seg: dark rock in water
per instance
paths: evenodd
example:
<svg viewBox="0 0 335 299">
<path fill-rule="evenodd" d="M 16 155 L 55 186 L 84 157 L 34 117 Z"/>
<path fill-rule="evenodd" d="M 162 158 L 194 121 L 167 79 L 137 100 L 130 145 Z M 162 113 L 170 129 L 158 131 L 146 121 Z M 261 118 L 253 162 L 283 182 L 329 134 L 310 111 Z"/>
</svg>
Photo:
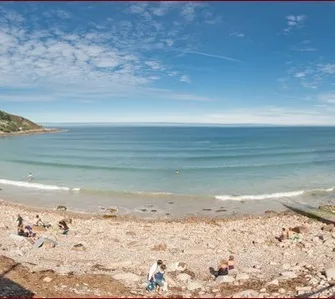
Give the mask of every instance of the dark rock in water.
<svg viewBox="0 0 335 299">
<path fill-rule="evenodd" d="M 157 212 L 157 210 L 153 209 L 152 208 L 151 212 Z"/>
<path fill-rule="evenodd" d="M 224 212 L 228 210 L 225 209 L 220 209 L 216 210 L 217 214 L 219 212 Z"/>
<path fill-rule="evenodd" d="M 171 201 L 169 202 L 167 203 L 169 204 L 173 204 L 175 203 Z"/>
<path fill-rule="evenodd" d="M 115 213 L 119 211 L 118 210 L 114 208 L 108 208 L 105 210 L 111 213 Z"/>
<path fill-rule="evenodd" d="M 201 210 L 205 211 L 211 211 L 213 209 L 205 208 Z"/>
<path fill-rule="evenodd" d="M 67 209 L 67 207 L 63 205 L 59 205 L 59 207 L 58 205 L 56 209 L 59 210 L 66 211 Z"/>
<path fill-rule="evenodd" d="M 169 216 L 171 214 L 169 213 L 165 213 L 166 216 Z"/>
<path fill-rule="evenodd" d="M 263 213 L 268 214 L 274 214 L 277 212 L 273 210 L 267 210 Z"/>
<path fill-rule="evenodd" d="M 147 209 L 141 209 L 142 212 L 147 212 Z"/>
</svg>

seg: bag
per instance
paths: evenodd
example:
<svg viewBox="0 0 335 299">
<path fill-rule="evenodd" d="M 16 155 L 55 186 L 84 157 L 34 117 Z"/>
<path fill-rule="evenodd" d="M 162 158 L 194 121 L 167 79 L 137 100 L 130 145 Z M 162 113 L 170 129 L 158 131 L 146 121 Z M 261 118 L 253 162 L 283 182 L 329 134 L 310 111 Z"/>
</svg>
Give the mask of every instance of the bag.
<svg viewBox="0 0 335 299">
<path fill-rule="evenodd" d="M 151 291 L 153 291 L 155 288 L 155 284 L 153 280 L 149 281 L 147 286 L 146 289 L 146 290 Z"/>
</svg>

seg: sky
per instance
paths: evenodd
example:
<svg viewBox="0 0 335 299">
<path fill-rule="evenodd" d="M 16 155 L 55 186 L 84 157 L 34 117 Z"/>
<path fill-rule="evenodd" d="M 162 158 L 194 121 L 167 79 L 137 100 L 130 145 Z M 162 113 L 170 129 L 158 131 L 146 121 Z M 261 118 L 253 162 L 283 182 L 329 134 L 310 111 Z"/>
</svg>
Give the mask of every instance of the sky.
<svg viewBox="0 0 335 299">
<path fill-rule="evenodd" d="M 97 122 L 140 122 L 246 124 L 308 125 L 335 125 L 335 43 L 333 32 L 335 25 L 335 4 L 331 2 L 268 2 L 92 2 L 18 2 L 0 3 L 0 109 L 23 116 L 40 123 Z"/>
</svg>

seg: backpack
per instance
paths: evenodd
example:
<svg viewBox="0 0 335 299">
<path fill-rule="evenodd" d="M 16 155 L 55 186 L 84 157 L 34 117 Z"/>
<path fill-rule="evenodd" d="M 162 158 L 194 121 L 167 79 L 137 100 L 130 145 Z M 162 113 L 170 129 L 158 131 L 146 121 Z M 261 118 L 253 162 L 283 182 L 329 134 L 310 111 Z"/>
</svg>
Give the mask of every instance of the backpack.
<svg viewBox="0 0 335 299">
<path fill-rule="evenodd" d="M 151 291 L 153 291 L 155 288 L 155 284 L 153 280 L 149 281 L 147 286 L 146 289 L 146 290 Z"/>
</svg>

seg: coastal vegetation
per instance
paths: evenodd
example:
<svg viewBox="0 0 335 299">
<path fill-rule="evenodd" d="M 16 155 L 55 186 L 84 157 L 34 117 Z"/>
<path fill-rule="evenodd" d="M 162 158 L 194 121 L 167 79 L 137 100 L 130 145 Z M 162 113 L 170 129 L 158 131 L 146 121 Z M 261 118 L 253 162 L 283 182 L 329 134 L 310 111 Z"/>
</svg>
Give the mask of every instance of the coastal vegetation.
<svg viewBox="0 0 335 299">
<path fill-rule="evenodd" d="M 26 131 L 44 129 L 39 125 L 23 117 L 7 113 L 7 112 L 0 110 L 0 133 L 9 133 L 22 132 Z"/>
</svg>

